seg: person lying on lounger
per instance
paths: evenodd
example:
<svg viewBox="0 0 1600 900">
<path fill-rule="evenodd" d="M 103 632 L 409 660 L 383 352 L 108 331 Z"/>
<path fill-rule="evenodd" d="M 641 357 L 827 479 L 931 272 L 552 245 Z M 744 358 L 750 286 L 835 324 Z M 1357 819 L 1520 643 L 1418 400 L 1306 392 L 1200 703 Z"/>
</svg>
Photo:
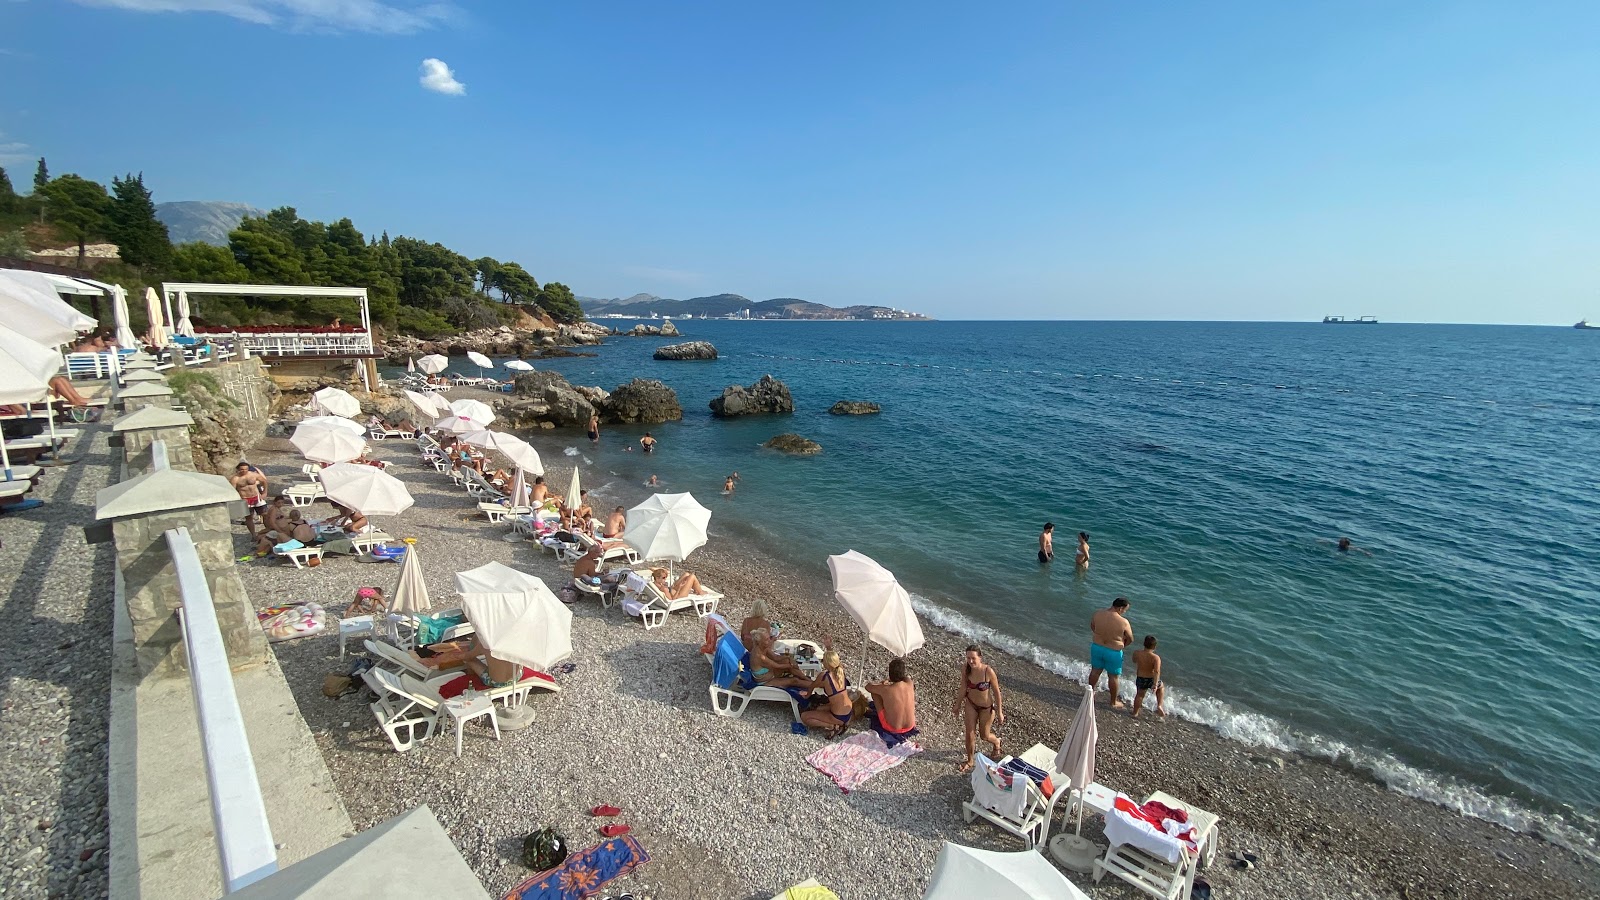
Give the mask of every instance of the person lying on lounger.
<svg viewBox="0 0 1600 900">
<path fill-rule="evenodd" d="M 663 568 L 653 568 L 652 573 L 653 580 L 657 589 L 670 600 L 677 600 L 685 598 L 693 594 L 705 594 L 709 592 L 703 588 L 697 576 L 687 571 L 679 573 L 674 581 L 668 582 L 668 570 Z"/>
<path fill-rule="evenodd" d="M 349 535 L 361 535 L 370 529 L 370 524 L 366 516 L 357 510 L 335 503 L 334 508 L 339 515 L 326 524 L 339 528 Z"/>
<path fill-rule="evenodd" d="M 280 553 L 308 546 L 315 542 L 316 533 L 310 524 L 305 521 L 299 509 L 291 509 L 281 522 L 281 530 L 270 530 L 262 532 L 257 539 L 257 557 L 264 557 L 273 552 Z"/>
<path fill-rule="evenodd" d="M 489 689 L 507 687 L 515 683 L 522 672 L 522 666 L 496 657 L 475 634 L 471 639 L 471 643 L 465 653 L 464 666 Z"/>
<path fill-rule="evenodd" d="M 766 629 L 757 629 L 750 634 L 751 642 L 748 648 L 752 678 L 762 685 L 783 688 L 810 688 L 813 680 L 796 668 L 791 657 L 776 656 L 772 652 L 772 636 Z"/>
</svg>

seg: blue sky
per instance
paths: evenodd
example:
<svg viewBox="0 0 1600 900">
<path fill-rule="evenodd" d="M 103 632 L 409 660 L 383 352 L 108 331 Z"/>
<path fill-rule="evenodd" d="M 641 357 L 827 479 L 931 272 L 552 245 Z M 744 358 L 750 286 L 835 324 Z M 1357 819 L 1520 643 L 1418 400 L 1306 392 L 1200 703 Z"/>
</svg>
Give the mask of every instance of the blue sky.
<svg viewBox="0 0 1600 900">
<path fill-rule="evenodd" d="M 1378 315 L 1386 320 L 1562 323 L 1600 312 L 1600 4 L 1585 2 L 881 3 L 877 4 L 446 2 L 399 0 L 0 0 L 0 160 L 20 186 L 30 183 L 33 159 L 96 179 L 142 169 L 158 200 L 234 200 L 439 241 L 468 254 L 520 260 L 541 280 L 562 280 L 580 294 L 796 296 L 831 304 L 882 303 L 949 318 L 1312 319 L 1328 313 Z M 464 89 L 453 95 L 421 84 L 425 59 L 441 60 Z"/>
</svg>

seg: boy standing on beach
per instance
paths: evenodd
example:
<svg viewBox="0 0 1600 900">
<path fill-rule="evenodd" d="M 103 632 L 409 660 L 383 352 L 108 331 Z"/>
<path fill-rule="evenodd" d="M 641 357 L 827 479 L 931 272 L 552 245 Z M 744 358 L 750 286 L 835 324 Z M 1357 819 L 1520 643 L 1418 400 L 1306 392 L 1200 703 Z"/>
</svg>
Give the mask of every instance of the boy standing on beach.
<svg viewBox="0 0 1600 900">
<path fill-rule="evenodd" d="M 1165 685 L 1161 678 L 1162 660 L 1155 651 L 1158 642 L 1154 635 L 1146 635 L 1143 639 L 1143 649 L 1134 652 L 1132 658 L 1136 668 L 1136 692 L 1131 717 L 1137 718 L 1147 692 L 1154 690 L 1156 698 L 1158 715 L 1164 718 L 1166 714 L 1164 704 Z"/>
</svg>

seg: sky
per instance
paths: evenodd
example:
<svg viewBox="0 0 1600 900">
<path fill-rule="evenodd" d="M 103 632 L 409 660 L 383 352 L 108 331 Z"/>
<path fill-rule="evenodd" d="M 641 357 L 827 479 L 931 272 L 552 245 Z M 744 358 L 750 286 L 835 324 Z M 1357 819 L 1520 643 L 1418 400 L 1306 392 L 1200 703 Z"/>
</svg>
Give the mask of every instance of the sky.
<svg viewBox="0 0 1600 900">
<path fill-rule="evenodd" d="M 1403 321 L 1569 323 L 1600 312 L 1600 3 L 1576 2 L 1037 2 L 714 3 L 395 0 L 0 0 L 0 161 L 20 189 L 31 182 L 34 159 L 98 180 L 141 170 L 158 200 L 231 200 L 440 242 L 468 255 L 512 260 L 585 296 L 738 294 L 900 307 L 947 319 L 1167 319 L 1308 320 L 1334 313 Z"/>
</svg>

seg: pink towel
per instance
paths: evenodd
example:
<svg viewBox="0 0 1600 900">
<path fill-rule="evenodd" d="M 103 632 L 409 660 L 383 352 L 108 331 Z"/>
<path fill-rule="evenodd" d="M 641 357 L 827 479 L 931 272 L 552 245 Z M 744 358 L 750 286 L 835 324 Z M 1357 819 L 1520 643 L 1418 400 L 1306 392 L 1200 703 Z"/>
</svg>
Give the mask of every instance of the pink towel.
<svg viewBox="0 0 1600 900">
<path fill-rule="evenodd" d="M 871 778 L 898 765 L 911 756 L 921 751 L 921 747 L 909 741 L 888 749 L 882 740 L 871 730 L 857 734 L 845 740 L 829 744 L 805 758 L 808 763 L 822 773 L 828 775 L 843 792 L 847 793 L 857 788 Z"/>
</svg>

